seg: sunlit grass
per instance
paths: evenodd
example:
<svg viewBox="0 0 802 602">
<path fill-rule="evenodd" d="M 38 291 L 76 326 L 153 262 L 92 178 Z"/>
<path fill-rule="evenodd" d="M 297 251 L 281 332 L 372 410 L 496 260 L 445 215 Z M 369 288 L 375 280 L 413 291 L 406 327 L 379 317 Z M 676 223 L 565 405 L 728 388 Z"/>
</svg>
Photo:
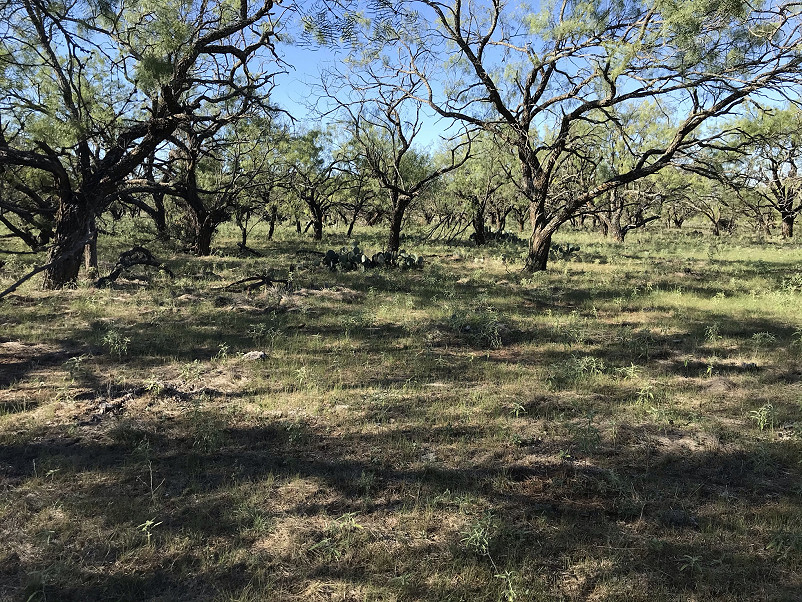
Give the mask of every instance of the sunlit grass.
<svg viewBox="0 0 802 602">
<path fill-rule="evenodd" d="M 510 244 L 480 249 L 407 238 L 408 249 L 427 258 L 422 270 L 337 273 L 318 267 L 315 253 L 349 243 L 336 228 L 317 244 L 280 229 L 274 242 L 251 238 L 263 258 L 236 257 L 236 231 L 223 228 L 213 258 L 190 258 L 151 241 L 144 241 L 176 274 L 175 280 L 144 271 L 103 290 L 81 283 L 75 291 L 43 292 L 28 284 L 0 305 L 0 366 L 8 373 L 0 388 L 0 537 L 9 551 L 0 552 L 0 595 L 11 599 L 328 600 L 586 600 L 793 600 L 802 585 L 800 458 L 802 454 L 802 247 L 792 243 L 772 244 L 678 232 L 633 234 L 624 245 L 607 244 L 592 233 L 563 231 L 558 240 L 582 247 L 570 260 L 553 260 L 546 274 L 521 273 L 523 247 Z M 292 285 L 246 293 L 225 288 L 239 279 L 265 273 L 292 280 Z M 101 273 L 128 242 L 104 239 Z M 383 232 L 362 230 L 356 235 L 362 248 L 380 249 Z M 0 276 L 6 285 L 26 267 L 17 261 Z M 264 352 L 262 359 L 244 359 L 252 350 Z"/>
</svg>

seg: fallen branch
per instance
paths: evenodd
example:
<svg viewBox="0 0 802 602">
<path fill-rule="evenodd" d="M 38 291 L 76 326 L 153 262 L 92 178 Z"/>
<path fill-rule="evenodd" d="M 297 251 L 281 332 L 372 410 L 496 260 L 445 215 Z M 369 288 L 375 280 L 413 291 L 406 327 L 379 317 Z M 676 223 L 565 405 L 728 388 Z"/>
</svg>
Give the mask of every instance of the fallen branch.
<svg viewBox="0 0 802 602">
<path fill-rule="evenodd" d="M 271 286 L 278 283 L 282 284 L 286 287 L 289 286 L 289 281 L 285 279 L 275 279 L 265 276 L 254 276 L 236 281 L 224 287 L 218 287 L 212 290 L 235 290 L 241 287 L 241 290 L 255 290 L 264 286 L 265 287 Z"/>
<path fill-rule="evenodd" d="M 111 272 L 106 276 L 99 278 L 95 283 L 95 287 L 103 287 L 107 286 L 116 280 L 123 272 L 128 270 L 135 266 L 140 265 L 154 267 L 167 273 L 170 277 L 174 277 L 173 272 L 156 259 L 151 252 L 142 247 L 138 246 L 121 254 L 117 262 Z"/>
</svg>

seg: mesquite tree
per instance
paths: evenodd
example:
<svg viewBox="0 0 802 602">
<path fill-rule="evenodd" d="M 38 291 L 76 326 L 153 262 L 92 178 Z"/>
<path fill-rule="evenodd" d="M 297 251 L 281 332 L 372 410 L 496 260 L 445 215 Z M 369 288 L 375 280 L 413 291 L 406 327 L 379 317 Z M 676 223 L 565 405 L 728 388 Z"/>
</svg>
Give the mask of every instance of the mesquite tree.
<svg viewBox="0 0 802 602">
<path fill-rule="evenodd" d="M 75 0 L 65 3 L 52 0 L 5 0 L 0 7 L 0 54 L 4 66 L 0 132 L 0 165 L 29 167 L 47 175 L 46 193 L 56 198 L 55 232 L 43 285 L 54 289 L 73 282 L 78 275 L 83 247 L 95 237 L 94 219 L 118 196 L 121 183 L 160 148 L 180 127 L 192 132 L 194 124 L 236 110 L 241 99 L 252 99 L 271 79 L 270 71 L 256 63 L 271 60 L 273 0 L 228 2 L 224 0 L 121 0 L 116 3 Z"/>
<path fill-rule="evenodd" d="M 782 238 L 793 237 L 795 219 L 802 210 L 802 116 L 802 112 L 798 107 L 790 106 L 782 109 L 755 108 L 747 117 L 738 123 L 740 135 L 745 146 L 744 151 L 731 166 L 736 172 L 736 180 L 743 183 L 758 201 L 756 211 L 761 206 L 770 208 L 780 216 Z"/>
<path fill-rule="evenodd" d="M 404 78 L 397 81 L 407 92 L 441 115 L 492 132 L 517 151 L 524 193 L 529 203 L 531 229 L 526 267 L 532 271 L 545 269 L 552 235 L 579 211 L 614 189 L 651 175 L 717 137 L 716 122 L 740 108 L 755 93 L 797 94 L 802 60 L 802 23 L 795 0 L 754 5 L 741 0 L 687 0 L 679 3 L 660 0 L 568 0 L 531 5 L 502 0 L 469 3 L 462 0 L 405 0 L 378 12 L 383 26 L 358 29 L 359 20 L 352 18 L 336 31 L 349 33 L 364 46 L 372 43 L 385 49 L 376 55 L 393 62 Z M 560 161 L 584 148 L 588 122 L 612 121 L 612 112 L 639 105 L 650 100 L 671 127 L 666 138 L 646 145 L 637 129 L 619 127 L 619 134 L 634 155 L 628 169 L 599 181 L 577 195 L 553 194 Z M 322 17 L 309 25 L 323 34 L 334 31 Z"/>
<path fill-rule="evenodd" d="M 371 62 L 349 63 L 350 71 L 329 73 L 322 84 L 323 95 L 331 108 L 329 112 L 347 131 L 357 160 L 366 167 L 386 195 L 390 219 L 386 251 L 393 254 L 399 251 L 402 226 L 407 209 L 416 198 L 423 194 L 443 175 L 461 166 L 470 155 L 470 137 L 466 135 L 460 140 L 454 139 L 453 145 L 447 152 L 448 159 L 436 166 L 431 156 L 417 145 L 424 123 L 423 102 L 411 96 L 405 88 L 415 91 L 415 83 L 383 62 L 375 63 Z"/>
</svg>

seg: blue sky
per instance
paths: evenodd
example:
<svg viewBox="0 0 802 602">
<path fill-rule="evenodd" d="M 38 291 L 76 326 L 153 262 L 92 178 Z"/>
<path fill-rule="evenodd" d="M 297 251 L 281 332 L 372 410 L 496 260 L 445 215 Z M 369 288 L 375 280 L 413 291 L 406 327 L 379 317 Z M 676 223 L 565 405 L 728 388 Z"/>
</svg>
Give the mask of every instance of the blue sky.
<svg viewBox="0 0 802 602">
<path fill-rule="evenodd" d="M 311 102 L 315 102 L 317 93 L 315 84 L 319 82 L 321 71 L 342 61 L 347 55 L 346 51 L 319 46 L 282 43 L 276 45 L 276 52 L 287 64 L 286 73 L 278 75 L 275 79 L 276 85 L 271 96 L 272 100 L 286 110 L 298 120 L 297 124 L 311 128 L 325 126 L 318 118 L 312 118 L 307 105 Z M 432 147 L 438 144 L 443 128 L 433 116 L 426 120 L 417 140 L 424 147 Z"/>
</svg>

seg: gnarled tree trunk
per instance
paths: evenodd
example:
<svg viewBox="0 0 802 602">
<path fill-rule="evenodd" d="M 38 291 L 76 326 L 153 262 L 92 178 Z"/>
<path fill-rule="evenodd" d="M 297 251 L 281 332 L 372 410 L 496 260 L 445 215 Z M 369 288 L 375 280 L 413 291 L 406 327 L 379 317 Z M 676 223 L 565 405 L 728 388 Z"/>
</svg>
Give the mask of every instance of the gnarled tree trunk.
<svg viewBox="0 0 802 602">
<path fill-rule="evenodd" d="M 56 216 L 56 225 L 54 238 L 47 261 L 51 264 L 45 271 L 43 285 L 44 289 L 59 289 L 73 283 L 77 280 L 82 262 L 84 248 L 91 238 L 93 217 L 90 212 L 90 208 L 84 196 L 80 194 L 71 194 L 66 198 L 61 198 Z"/>
</svg>

